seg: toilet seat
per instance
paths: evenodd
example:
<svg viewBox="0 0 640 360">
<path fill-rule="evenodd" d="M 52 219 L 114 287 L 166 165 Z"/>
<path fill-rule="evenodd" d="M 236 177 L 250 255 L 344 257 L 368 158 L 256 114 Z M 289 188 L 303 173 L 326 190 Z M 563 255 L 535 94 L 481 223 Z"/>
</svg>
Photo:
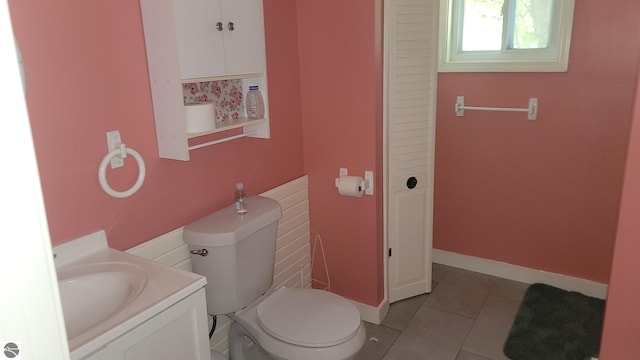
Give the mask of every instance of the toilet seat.
<svg viewBox="0 0 640 360">
<path fill-rule="evenodd" d="M 356 334 L 360 326 L 360 315 L 356 307 L 349 301 L 335 294 L 325 291 L 313 289 L 291 289 L 283 287 L 272 293 L 257 306 L 257 315 L 259 326 L 270 335 L 282 341 L 296 345 L 317 348 L 333 346 L 347 341 Z"/>
</svg>

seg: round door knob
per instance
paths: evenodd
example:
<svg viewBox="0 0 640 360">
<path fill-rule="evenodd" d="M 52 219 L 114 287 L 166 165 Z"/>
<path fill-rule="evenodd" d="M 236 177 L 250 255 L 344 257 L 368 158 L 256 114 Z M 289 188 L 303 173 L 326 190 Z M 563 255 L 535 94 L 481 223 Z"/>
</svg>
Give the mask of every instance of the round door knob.
<svg viewBox="0 0 640 360">
<path fill-rule="evenodd" d="M 408 178 L 406 184 L 409 189 L 412 189 L 416 187 L 417 185 L 417 181 L 416 177 L 415 177 L 411 176 L 413 177 Z"/>
<path fill-rule="evenodd" d="M 235 27 L 234 23 L 233 22 L 229 22 L 227 25 L 228 30 L 230 31 L 234 31 Z"/>
<path fill-rule="evenodd" d="M 223 23 L 219 21 L 219 22 L 216 23 L 216 29 L 219 31 L 223 31 Z"/>
</svg>

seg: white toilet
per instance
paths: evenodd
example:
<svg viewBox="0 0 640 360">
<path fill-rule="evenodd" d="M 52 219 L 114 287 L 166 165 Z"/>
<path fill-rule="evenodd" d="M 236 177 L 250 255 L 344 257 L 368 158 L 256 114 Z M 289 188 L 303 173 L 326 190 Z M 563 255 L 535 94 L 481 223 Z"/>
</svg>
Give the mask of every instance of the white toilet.
<svg viewBox="0 0 640 360">
<path fill-rule="evenodd" d="M 249 197 L 247 201 L 248 213 L 241 215 L 236 214 L 234 206 L 229 206 L 184 227 L 184 239 L 189 247 L 194 271 L 207 277 L 206 295 L 208 313 L 215 315 L 227 314 L 233 321 L 229 334 L 230 359 L 237 360 L 269 359 L 274 360 L 346 360 L 355 358 L 364 344 L 366 335 L 357 308 L 349 301 L 333 293 L 311 289 L 272 288 L 278 220 L 282 217 L 278 201 L 263 197 Z"/>
</svg>

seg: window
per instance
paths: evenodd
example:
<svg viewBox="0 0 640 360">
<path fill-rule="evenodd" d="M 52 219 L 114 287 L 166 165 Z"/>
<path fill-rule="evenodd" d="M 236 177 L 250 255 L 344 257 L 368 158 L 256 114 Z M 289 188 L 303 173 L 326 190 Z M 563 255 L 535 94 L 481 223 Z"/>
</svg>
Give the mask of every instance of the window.
<svg viewBox="0 0 640 360">
<path fill-rule="evenodd" d="M 567 70 L 574 6 L 575 0 L 441 0 L 440 20 L 439 72 L 562 72 Z"/>
</svg>

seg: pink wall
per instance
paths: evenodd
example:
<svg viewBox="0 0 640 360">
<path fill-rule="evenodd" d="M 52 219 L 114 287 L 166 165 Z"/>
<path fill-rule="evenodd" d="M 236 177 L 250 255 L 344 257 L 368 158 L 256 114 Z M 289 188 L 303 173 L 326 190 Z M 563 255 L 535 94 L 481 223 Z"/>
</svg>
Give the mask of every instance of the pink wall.
<svg viewBox="0 0 640 360">
<path fill-rule="evenodd" d="M 638 306 L 640 302 L 640 283 L 638 279 L 640 251 L 640 243 L 638 239 L 640 235 L 640 88 L 640 75 L 636 84 L 635 106 L 628 151 L 618 226 L 610 281 L 609 285 L 604 330 L 600 356 L 601 360 L 634 359 L 640 358 L 640 342 L 637 337 L 640 332 L 640 310 Z M 638 46 L 639 42 L 637 37 L 631 44 Z"/>
<path fill-rule="evenodd" d="M 377 306 L 383 297 L 382 230 L 382 94 L 381 37 L 382 1 L 265 0 L 265 13 L 272 136 L 270 140 L 244 139 L 194 151 L 190 163 L 158 159 L 138 2 L 123 1 L 93 2 L 31 0 L 9 1 L 27 72 L 27 96 L 53 244 L 59 244 L 98 229 L 105 229 L 114 248 L 126 249 L 182 225 L 231 202 L 234 182 L 243 180 L 252 195 L 307 173 L 310 177 L 312 237 L 320 233 L 325 243 L 333 290 L 356 301 Z M 638 48 L 634 45 L 640 30 L 636 18 L 640 5 L 634 0 L 620 0 L 614 8 L 596 0 L 577 1 L 569 72 L 554 74 L 440 74 L 438 93 L 434 243 L 436 248 L 604 282 L 608 279 L 623 171 L 627 134 L 637 70 Z M 106 152 L 105 131 L 119 129 L 126 143 L 143 154 L 149 174 L 140 192 L 127 199 L 112 199 L 101 190 L 96 179 L 97 166 Z M 457 119 L 451 110 L 456 95 L 465 95 L 471 105 L 522 106 L 529 97 L 538 96 L 541 108 L 538 122 L 528 122 L 520 114 L 470 113 Z M 376 196 L 357 199 L 338 196 L 333 183 L 340 167 L 347 167 L 353 175 L 375 170 L 377 185 Z M 136 174 L 132 165 L 111 174 L 115 183 L 126 186 Z"/>
<path fill-rule="evenodd" d="M 162 234 L 232 202 L 233 187 L 236 181 L 244 181 L 250 195 L 256 194 L 307 173 L 310 177 L 312 235 L 321 234 L 325 242 L 334 291 L 361 302 L 377 305 L 383 297 L 382 236 L 382 200 L 380 187 L 377 196 L 356 200 L 338 196 L 332 182 L 340 167 L 348 167 L 353 174 L 374 170 L 378 184 L 382 184 L 381 126 L 381 2 L 322 2 L 300 1 L 299 11 L 295 0 L 264 0 L 272 140 L 245 139 L 193 151 L 189 162 L 158 159 L 140 13 L 137 2 L 125 1 L 93 2 L 29 0 L 10 0 L 10 4 L 16 33 L 22 49 L 27 75 L 27 97 L 53 245 L 105 228 L 111 247 L 126 249 Z M 128 199 L 114 199 L 102 192 L 97 180 L 97 166 L 106 153 L 105 132 L 118 129 L 124 142 L 141 153 L 147 165 L 147 177 L 141 190 Z M 136 176 L 136 167 L 128 163 L 126 168 L 108 173 L 115 188 L 122 189 L 130 185 Z M 301 26 L 300 52 L 297 25 Z"/>
<path fill-rule="evenodd" d="M 311 0 L 298 0 L 298 11 L 305 170 L 309 177 L 311 228 L 312 239 L 319 233 L 324 243 L 333 291 L 356 301 L 377 306 L 383 298 L 382 249 L 382 139 L 381 36 L 382 2 L 363 0 L 346 1 L 338 0 L 319 1 Z M 351 175 L 363 175 L 365 170 L 375 171 L 378 186 L 375 196 L 364 196 L 360 199 L 339 196 L 334 184 L 340 167 L 346 167 Z M 313 276 L 324 280 L 324 268 L 315 266 Z"/>
<path fill-rule="evenodd" d="M 615 233 L 639 50 L 637 43 L 640 33 L 638 18 L 640 3 L 636 0 L 618 0 L 615 6 L 596 0 L 581 0 L 576 2 L 569 71 L 565 73 L 469 73 L 439 74 L 436 146 L 434 247 L 440 249 L 603 282 L 608 280 Z M 539 97 L 540 110 L 538 121 L 528 121 L 525 114 L 467 111 L 462 119 L 455 116 L 453 108 L 457 95 L 464 95 L 467 104 L 481 106 L 526 107 L 529 97 Z"/>
<path fill-rule="evenodd" d="M 27 75 L 27 98 L 52 241 L 56 245 L 104 228 L 112 247 L 126 249 L 183 225 L 232 202 L 235 181 L 243 181 L 251 196 L 303 175 L 302 138 L 295 0 L 264 0 L 272 139 L 268 140 L 244 139 L 193 151 L 189 162 L 160 159 L 157 153 L 152 107 L 139 5 L 137 1 L 87 1 L 9 0 L 17 39 L 21 47 Z M 146 161 L 147 177 L 140 191 L 126 200 L 111 198 L 102 191 L 97 180 L 98 165 L 106 153 L 105 132 L 119 129 L 125 143 L 138 151 Z M 129 160 L 125 167 L 109 173 L 115 188 L 123 189 L 132 182 L 137 172 Z"/>
</svg>

